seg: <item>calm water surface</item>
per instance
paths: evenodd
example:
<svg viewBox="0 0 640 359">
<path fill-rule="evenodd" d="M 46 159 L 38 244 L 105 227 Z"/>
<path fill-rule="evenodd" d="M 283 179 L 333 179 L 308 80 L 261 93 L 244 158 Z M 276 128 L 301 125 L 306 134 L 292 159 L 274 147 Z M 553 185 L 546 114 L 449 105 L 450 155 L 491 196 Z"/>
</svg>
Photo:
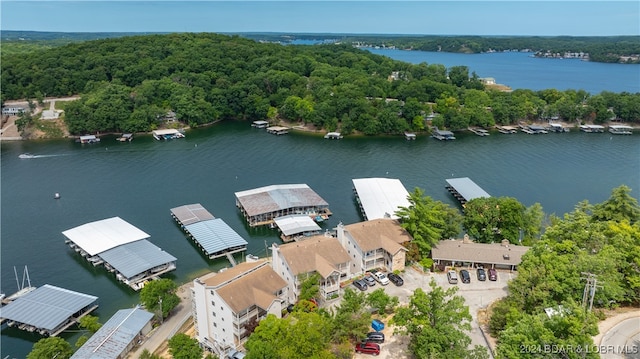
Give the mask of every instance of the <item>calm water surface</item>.
<svg viewBox="0 0 640 359">
<path fill-rule="evenodd" d="M 49 284 L 98 296 L 100 305 L 96 313 L 104 323 L 116 310 L 137 304 L 138 294 L 117 283 L 112 275 L 85 262 L 66 245 L 61 231 L 92 221 L 118 216 L 149 234 L 152 242 L 178 258 L 177 269 L 170 277 L 182 283 L 204 272 L 228 266 L 226 260 L 208 261 L 185 236 L 171 218 L 170 208 L 199 202 L 217 217 L 221 218 L 249 242 L 247 253 L 264 256 L 268 245 L 279 240 L 275 230 L 248 228 L 235 206 L 234 192 L 274 184 L 306 183 L 329 203 L 334 215 L 323 227 L 332 228 L 340 221 L 347 224 L 362 220 L 353 199 L 351 179 L 363 177 L 399 178 L 408 190 L 419 187 L 434 199 L 457 205 L 445 189 L 445 178 L 468 176 L 493 196 L 512 196 L 528 206 L 539 201 L 546 213 L 566 214 L 582 199 L 596 204 L 608 198 L 612 189 L 622 184 L 630 186 L 636 199 L 640 190 L 640 135 L 624 136 L 579 133 L 537 135 L 492 133 L 488 138 L 459 133 L 457 141 L 443 142 L 422 136 L 410 142 L 401 137 L 375 138 L 348 138 L 338 141 L 325 140 L 320 136 L 294 133 L 284 136 L 274 136 L 243 123 L 230 122 L 187 132 L 187 138 L 166 142 L 155 141 L 151 136 L 137 136 L 132 143 L 120 143 L 110 136 L 95 145 L 80 145 L 71 140 L 8 142 L 1 143 L 1 290 L 9 295 L 17 289 L 13 268 L 28 266 L 32 284 L 38 286 Z M 40 337 L 9 328 L 2 328 L 1 357 L 23 358 Z M 19 155 L 26 152 L 44 157 L 20 160 Z M 64 336 L 74 342 L 79 333 L 69 333 Z M 61 200 L 52 199 L 55 192 L 61 193 Z"/>
<path fill-rule="evenodd" d="M 578 90 L 584 90 L 592 94 L 598 94 L 603 91 L 636 93 L 640 92 L 640 64 L 613 64 L 583 61 L 576 59 L 558 59 L 536 58 L 532 57 L 532 53 L 516 52 L 507 52 L 476 54 L 464 54 L 440 52 L 411 51 L 384 49 L 367 49 L 373 53 L 386 56 L 394 59 L 416 64 L 424 62 L 428 64 L 441 64 L 449 68 L 453 66 L 468 66 L 470 73 L 475 71 L 479 77 L 494 77 L 497 83 L 509 86 L 513 89 L 522 89 L 541 90 L 554 88 L 562 91 L 571 89 Z"/>
</svg>

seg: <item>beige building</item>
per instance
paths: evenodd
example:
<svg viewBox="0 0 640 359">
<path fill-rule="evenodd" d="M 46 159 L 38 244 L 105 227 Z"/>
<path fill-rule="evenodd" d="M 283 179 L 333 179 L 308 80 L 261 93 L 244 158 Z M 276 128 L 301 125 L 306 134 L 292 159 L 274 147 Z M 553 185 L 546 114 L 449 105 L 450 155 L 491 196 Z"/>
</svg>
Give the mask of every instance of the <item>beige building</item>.
<svg viewBox="0 0 640 359">
<path fill-rule="evenodd" d="M 232 349 L 241 347 L 249 335 L 245 328 L 245 324 L 252 319 L 261 320 L 269 314 L 275 314 L 279 319 L 287 305 L 287 284 L 272 268 L 266 260 L 251 262 L 245 262 L 221 272 L 208 274 L 194 280 L 192 295 L 193 316 L 197 339 L 204 348 L 223 357 Z"/>
<path fill-rule="evenodd" d="M 435 265 L 442 267 L 459 265 L 457 266 L 475 267 L 482 266 L 486 268 L 494 268 L 515 270 L 520 263 L 523 256 L 531 247 L 518 245 L 510 244 L 508 240 L 503 240 L 502 243 L 477 243 L 470 240 L 466 234 L 463 240 L 442 240 L 436 246 L 432 248 L 432 258 Z"/>
<path fill-rule="evenodd" d="M 361 274 L 371 269 L 380 268 L 389 271 L 404 270 L 407 249 L 401 244 L 413 240 L 408 232 L 402 228 L 397 220 L 391 219 L 377 219 L 368 221 L 361 222 L 345 226 L 340 223 L 337 228 L 337 237 L 347 252 L 351 260 L 351 273 L 354 275 Z"/>
<path fill-rule="evenodd" d="M 272 244 L 272 263 L 274 271 L 288 282 L 289 303 L 296 303 L 300 294 L 300 288 L 305 279 L 316 273 L 321 276 L 320 291 L 320 301 L 336 298 L 340 292 L 340 282 L 351 278 L 350 263 L 350 257 L 337 239 L 330 236 L 318 235 L 298 242 L 280 245 Z"/>
</svg>

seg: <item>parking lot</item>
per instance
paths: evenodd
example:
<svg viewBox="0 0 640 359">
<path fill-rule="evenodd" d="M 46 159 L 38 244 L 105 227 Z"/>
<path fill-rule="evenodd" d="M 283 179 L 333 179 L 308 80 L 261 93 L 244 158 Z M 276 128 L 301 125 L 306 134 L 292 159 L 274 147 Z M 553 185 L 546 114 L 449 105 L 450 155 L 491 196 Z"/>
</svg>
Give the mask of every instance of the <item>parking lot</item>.
<svg viewBox="0 0 640 359">
<path fill-rule="evenodd" d="M 478 310 L 485 308 L 494 301 L 505 296 L 507 292 L 507 283 L 515 274 L 508 271 L 498 271 L 497 281 L 477 281 L 475 270 L 469 270 L 472 282 L 468 283 L 449 284 L 445 272 L 431 273 L 423 273 L 410 267 L 400 276 L 404 279 L 404 285 L 399 287 L 392 284 L 382 286 L 378 283 L 374 286 L 367 289 L 367 293 L 382 287 L 387 294 L 398 297 L 400 305 L 405 305 L 409 303 L 409 299 L 415 289 L 420 288 L 426 291 L 430 290 L 429 283 L 433 277 L 435 283 L 445 289 L 457 286 L 459 289 L 457 294 L 465 298 L 465 304 L 469 307 L 469 311 L 472 317 L 471 325 L 472 329 L 469 334 L 472 341 L 472 346 L 481 345 L 486 347 L 487 343 L 480 330 L 477 319 Z M 410 338 L 393 334 L 393 328 L 385 324 L 385 329 L 386 341 L 381 346 L 380 358 L 407 359 L 411 357 L 406 349 Z M 365 354 L 356 354 L 354 358 L 369 358 L 372 356 Z"/>
</svg>

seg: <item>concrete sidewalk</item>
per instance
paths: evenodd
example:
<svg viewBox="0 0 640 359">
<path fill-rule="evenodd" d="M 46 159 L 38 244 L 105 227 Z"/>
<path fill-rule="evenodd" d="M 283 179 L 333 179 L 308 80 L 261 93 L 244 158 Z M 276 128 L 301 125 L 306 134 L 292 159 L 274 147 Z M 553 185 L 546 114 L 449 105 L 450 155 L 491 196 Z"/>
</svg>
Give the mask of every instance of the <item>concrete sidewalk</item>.
<svg viewBox="0 0 640 359">
<path fill-rule="evenodd" d="M 151 331 L 144 342 L 129 353 L 127 358 L 134 359 L 138 358 L 146 348 L 150 353 L 154 353 L 158 348 L 162 347 L 164 342 L 170 339 L 173 335 L 177 333 L 180 328 L 186 321 L 190 319 L 192 315 L 191 290 L 194 283 L 190 282 L 179 287 L 176 294 L 180 297 L 181 302 L 173 311 L 168 318 L 166 318 L 162 324 Z"/>
</svg>

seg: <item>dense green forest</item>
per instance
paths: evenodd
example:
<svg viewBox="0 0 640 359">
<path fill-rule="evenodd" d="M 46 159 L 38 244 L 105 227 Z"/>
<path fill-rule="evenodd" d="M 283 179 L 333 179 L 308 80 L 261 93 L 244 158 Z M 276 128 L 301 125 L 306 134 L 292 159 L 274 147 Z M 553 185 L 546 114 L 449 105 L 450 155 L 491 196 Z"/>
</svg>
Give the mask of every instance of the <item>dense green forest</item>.
<svg viewBox="0 0 640 359">
<path fill-rule="evenodd" d="M 65 109 L 65 123 L 72 134 L 114 131 L 145 132 L 161 125 L 161 120 L 168 111 L 174 111 L 178 120 L 193 127 L 225 119 L 246 120 L 267 119 L 274 121 L 304 122 L 330 131 L 340 129 L 345 135 L 356 132 L 368 135 L 401 133 L 406 130 L 425 131 L 425 116 L 435 113 L 433 125 L 454 130 L 475 126 L 490 127 L 496 124 L 512 124 L 555 117 L 573 123 L 585 122 L 604 123 L 614 118 L 627 122 L 640 123 L 640 94 L 602 92 L 594 96 L 580 89 L 563 91 L 552 89 L 540 91 L 520 90 L 505 92 L 486 89 L 480 79 L 465 66 L 446 67 L 438 64 L 407 64 L 355 48 L 349 44 L 334 44 L 311 46 L 284 46 L 279 44 L 258 42 L 247 38 L 207 33 L 177 33 L 118 37 L 75 42 L 41 51 L 2 54 L 2 99 L 39 99 L 46 97 L 81 95 L 81 100 L 69 103 Z"/>
</svg>

